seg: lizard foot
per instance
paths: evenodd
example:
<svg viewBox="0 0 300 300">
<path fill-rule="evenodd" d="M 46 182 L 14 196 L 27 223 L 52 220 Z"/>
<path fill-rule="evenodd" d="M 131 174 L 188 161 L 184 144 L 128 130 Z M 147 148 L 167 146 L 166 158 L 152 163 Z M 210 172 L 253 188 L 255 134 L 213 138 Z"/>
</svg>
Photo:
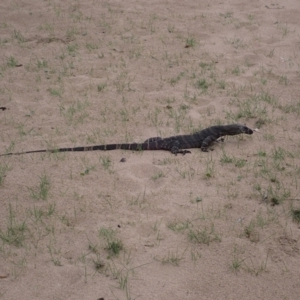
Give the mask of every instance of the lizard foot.
<svg viewBox="0 0 300 300">
<path fill-rule="evenodd" d="M 179 153 L 183 155 L 188 154 L 186 153 L 191 153 L 191 151 L 187 150 L 180 150 L 176 153 Z"/>
</svg>

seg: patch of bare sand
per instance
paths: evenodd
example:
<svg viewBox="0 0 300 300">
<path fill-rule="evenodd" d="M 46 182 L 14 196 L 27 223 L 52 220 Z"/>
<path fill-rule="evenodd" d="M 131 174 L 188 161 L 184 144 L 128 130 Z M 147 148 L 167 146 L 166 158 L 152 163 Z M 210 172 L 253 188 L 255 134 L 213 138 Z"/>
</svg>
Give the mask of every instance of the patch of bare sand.
<svg viewBox="0 0 300 300">
<path fill-rule="evenodd" d="M 260 130 L 253 135 L 226 138 L 224 144 L 216 144 L 213 152 L 205 153 L 193 148 L 192 154 L 183 156 L 161 151 L 147 151 L 140 153 L 125 151 L 42 154 L 0 157 L 0 299 L 296 299 L 299 294 L 299 226 L 297 222 L 299 206 L 299 114 L 299 14 L 300 6 L 297 0 L 285 1 L 284 5 L 255 1 L 197 1 L 83 1 L 2 1 L 0 5 L 0 91 L 1 153 L 50 148 L 121 142 L 139 142 L 154 136 L 167 136 L 195 131 L 211 125 L 239 122 Z"/>
</svg>

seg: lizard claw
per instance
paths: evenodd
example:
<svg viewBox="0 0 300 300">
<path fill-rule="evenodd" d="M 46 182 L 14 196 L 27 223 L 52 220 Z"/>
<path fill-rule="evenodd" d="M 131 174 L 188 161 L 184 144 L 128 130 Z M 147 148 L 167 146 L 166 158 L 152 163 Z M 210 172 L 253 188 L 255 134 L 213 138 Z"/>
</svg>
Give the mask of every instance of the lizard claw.
<svg viewBox="0 0 300 300">
<path fill-rule="evenodd" d="M 191 151 L 187 150 L 183 150 L 177 153 L 182 153 L 180 154 L 184 155 L 188 153 L 191 153 Z"/>
</svg>

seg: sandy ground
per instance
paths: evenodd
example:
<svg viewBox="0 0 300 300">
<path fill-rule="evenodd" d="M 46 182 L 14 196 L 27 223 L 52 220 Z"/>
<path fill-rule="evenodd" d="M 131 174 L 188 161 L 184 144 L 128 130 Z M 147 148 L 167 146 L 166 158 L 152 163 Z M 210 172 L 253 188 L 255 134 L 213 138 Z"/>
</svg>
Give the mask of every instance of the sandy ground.
<svg viewBox="0 0 300 300">
<path fill-rule="evenodd" d="M 130 151 L 42 153 L 0 157 L 0 299 L 106 299 L 295 299 L 299 298 L 300 258 L 299 248 L 300 192 L 300 4 L 298 0 L 277 1 L 177 1 L 105 1 L 1 0 L 0 8 L 0 153 L 111 143 L 141 142 L 151 137 L 191 133 L 212 125 L 239 122 L 259 131 L 252 135 L 227 138 L 207 154 L 195 148 L 186 156 L 160 151 L 134 152 Z"/>
</svg>

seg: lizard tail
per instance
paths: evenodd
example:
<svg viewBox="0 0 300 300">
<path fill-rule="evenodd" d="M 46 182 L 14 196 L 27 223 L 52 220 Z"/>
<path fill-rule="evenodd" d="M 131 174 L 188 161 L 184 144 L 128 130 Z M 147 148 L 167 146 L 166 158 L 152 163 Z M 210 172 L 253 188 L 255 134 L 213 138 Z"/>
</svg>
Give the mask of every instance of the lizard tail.
<svg viewBox="0 0 300 300">
<path fill-rule="evenodd" d="M 147 150 L 148 148 L 148 144 L 146 143 L 142 143 L 140 144 L 136 143 L 133 143 L 129 144 L 113 144 L 99 145 L 80 147 L 62 148 L 51 150 L 46 150 L 42 152 L 62 152 L 81 151 L 98 151 L 96 150 L 104 151 L 115 150 L 119 149 L 128 150 Z M 31 151 L 29 152 L 25 152 L 28 153 L 39 152 L 41 151 Z"/>
<path fill-rule="evenodd" d="M 19 155 L 23 154 L 36 153 L 44 153 L 46 152 L 51 153 L 66 152 L 70 152 L 91 151 L 97 151 L 95 150 L 106 151 L 119 149 L 128 150 L 146 150 L 148 149 L 148 145 L 149 144 L 145 143 L 140 144 L 134 143 L 130 144 L 118 144 L 96 145 L 92 146 L 74 147 L 70 147 L 64 148 L 36 150 L 20 152 L 13 153 L 9 153 L 1 154 L 0 156 Z"/>
<path fill-rule="evenodd" d="M 100 150 L 104 151 L 108 150 L 114 150 L 118 149 L 127 150 L 131 150 L 135 151 L 140 150 L 147 150 L 148 148 L 148 144 L 146 143 L 142 143 L 140 144 L 136 143 L 133 143 L 129 144 L 112 144 L 93 146 L 84 148 L 91 148 L 88 150 Z M 76 150 L 79 151 L 81 150 Z M 80 148 L 79 146 L 78 148 Z"/>
</svg>

